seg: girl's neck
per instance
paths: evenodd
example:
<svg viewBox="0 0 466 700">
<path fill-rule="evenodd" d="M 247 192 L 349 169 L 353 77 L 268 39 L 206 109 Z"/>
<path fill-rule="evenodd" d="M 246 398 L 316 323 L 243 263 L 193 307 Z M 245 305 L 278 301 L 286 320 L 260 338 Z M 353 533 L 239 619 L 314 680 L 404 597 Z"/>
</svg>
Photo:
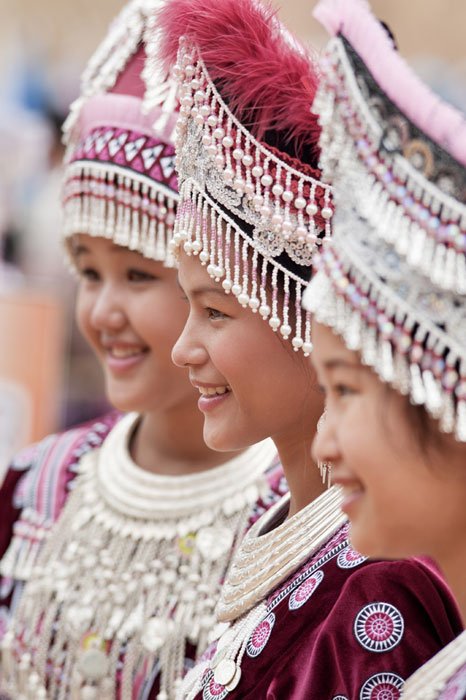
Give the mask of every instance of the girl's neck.
<svg viewBox="0 0 466 700">
<path fill-rule="evenodd" d="M 203 439 L 203 417 L 194 401 L 192 404 L 185 405 L 164 411 L 142 414 L 130 443 L 130 453 L 133 460 L 138 466 L 147 471 L 163 475 L 176 476 L 192 474 L 216 467 L 228 461 L 238 454 L 230 452 L 216 452 L 208 448 Z"/>
<path fill-rule="evenodd" d="M 314 500 L 326 490 L 326 486 L 323 482 L 318 468 L 311 456 L 311 447 L 314 436 L 313 431 L 308 430 L 306 435 L 285 436 L 274 439 L 288 484 L 290 492 L 290 507 L 288 517 L 295 514 Z"/>
</svg>

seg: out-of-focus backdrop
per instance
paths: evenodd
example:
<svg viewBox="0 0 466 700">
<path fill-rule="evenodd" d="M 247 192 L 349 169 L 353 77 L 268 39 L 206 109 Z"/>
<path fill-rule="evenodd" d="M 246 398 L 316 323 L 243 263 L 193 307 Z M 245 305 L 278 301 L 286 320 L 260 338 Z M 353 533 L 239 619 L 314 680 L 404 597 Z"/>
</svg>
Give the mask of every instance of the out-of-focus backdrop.
<svg viewBox="0 0 466 700">
<path fill-rule="evenodd" d="M 60 126 L 70 103 L 78 95 L 79 77 L 87 59 L 103 36 L 110 21 L 124 3 L 117 0 L 0 0 L 0 471 L 15 450 L 47 433 L 96 415 L 106 407 L 99 369 L 76 330 L 73 321 L 74 281 L 64 266 L 60 240 L 60 164 L 63 153 L 60 141 Z M 424 79 L 447 100 L 466 111 L 466 60 L 464 38 L 466 23 L 466 1 L 456 0 L 373 0 L 372 6 L 376 14 L 392 28 L 401 52 Z M 321 50 L 326 40 L 325 33 L 311 16 L 315 0 L 273 0 L 282 19 L 300 39 Z"/>
</svg>

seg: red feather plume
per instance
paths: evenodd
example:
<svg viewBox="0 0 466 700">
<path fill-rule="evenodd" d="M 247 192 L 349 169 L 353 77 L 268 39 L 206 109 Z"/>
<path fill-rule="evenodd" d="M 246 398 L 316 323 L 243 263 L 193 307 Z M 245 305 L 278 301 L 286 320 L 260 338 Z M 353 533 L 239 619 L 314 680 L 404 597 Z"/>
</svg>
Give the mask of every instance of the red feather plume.
<svg viewBox="0 0 466 700">
<path fill-rule="evenodd" d="M 222 97 L 238 120 L 259 140 L 276 146 L 281 150 L 314 165 L 318 150 L 319 128 L 316 116 L 309 111 L 318 83 L 315 64 L 305 50 L 287 36 L 274 11 L 270 6 L 261 6 L 252 0 L 169 0 L 158 14 L 158 24 L 161 34 L 161 57 L 168 69 L 175 63 L 180 36 L 185 36 L 196 45 L 211 77 Z"/>
</svg>

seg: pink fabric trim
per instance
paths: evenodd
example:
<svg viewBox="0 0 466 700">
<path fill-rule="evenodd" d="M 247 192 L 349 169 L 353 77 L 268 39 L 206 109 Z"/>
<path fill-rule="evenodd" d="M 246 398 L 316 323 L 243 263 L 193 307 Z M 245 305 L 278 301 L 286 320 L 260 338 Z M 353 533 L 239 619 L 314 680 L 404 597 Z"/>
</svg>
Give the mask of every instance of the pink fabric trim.
<svg viewBox="0 0 466 700">
<path fill-rule="evenodd" d="M 333 35 L 340 33 L 345 37 L 361 58 L 381 89 L 417 127 L 447 151 L 463 165 L 466 165 L 466 116 L 443 101 L 424 84 L 398 52 L 393 48 L 391 40 L 372 12 L 368 3 L 364 0 L 320 0 L 313 12 L 316 19 Z"/>
<path fill-rule="evenodd" d="M 83 105 L 79 119 L 79 129 L 82 137 L 87 135 L 93 128 L 106 126 L 126 129 L 139 132 L 143 135 L 156 136 L 168 143 L 172 143 L 171 135 L 178 115 L 172 116 L 163 130 L 155 134 L 154 124 L 163 112 L 159 106 L 145 114 L 142 111 L 142 100 L 133 95 L 111 94 L 99 95 L 91 98 Z"/>
</svg>

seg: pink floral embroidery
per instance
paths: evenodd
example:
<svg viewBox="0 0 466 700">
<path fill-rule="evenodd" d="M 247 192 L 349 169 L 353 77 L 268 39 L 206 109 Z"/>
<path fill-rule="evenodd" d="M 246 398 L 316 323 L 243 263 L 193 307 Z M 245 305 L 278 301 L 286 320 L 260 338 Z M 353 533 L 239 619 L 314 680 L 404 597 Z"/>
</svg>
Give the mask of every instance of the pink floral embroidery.
<svg viewBox="0 0 466 700">
<path fill-rule="evenodd" d="M 267 644 L 271 634 L 271 632 L 275 623 L 275 615 L 272 611 L 268 616 L 257 625 L 250 637 L 247 644 L 247 655 L 253 658 L 257 657 L 263 650 Z"/>
<path fill-rule="evenodd" d="M 350 569 L 358 566 L 366 560 L 366 558 L 358 552 L 352 549 L 350 545 L 343 550 L 339 553 L 337 560 L 337 566 L 342 569 Z"/>
<path fill-rule="evenodd" d="M 356 617 L 354 624 L 354 633 L 357 640 L 361 645 L 365 649 L 372 652 L 385 652 L 392 649 L 401 641 L 404 631 L 404 621 L 400 612 L 393 606 L 389 604 L 380 602 L 367 605 L 360 611 Z"/>
<path fill-rule="evenodd" d="M 361 689 L 359 700 L 399 700 L 401 697 L 401 693 L 404 683 L 403 679 L 398 675 L 391 673 L 381 673 L 374 675 L 367 680 Z"/>
<path fill-rule="evenodd" d="M 324 574 L 322 570 L 318 570 L 304 581 L 291 595 L 289 601 L 289 609 L 294 610 L 298 609 L 307 602 L 324 578 Z"/>
</svg>

